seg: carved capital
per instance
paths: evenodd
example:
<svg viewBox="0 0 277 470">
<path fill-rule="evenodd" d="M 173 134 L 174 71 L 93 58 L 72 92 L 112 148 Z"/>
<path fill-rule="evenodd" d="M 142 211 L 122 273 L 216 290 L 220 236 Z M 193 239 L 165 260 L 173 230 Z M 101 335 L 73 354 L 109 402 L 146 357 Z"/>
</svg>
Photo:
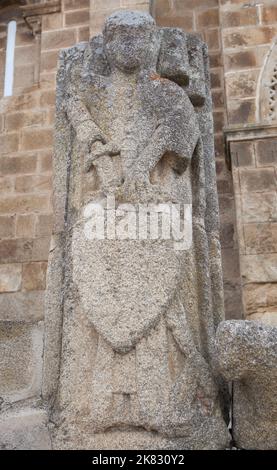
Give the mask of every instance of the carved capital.
<svg viewBox="0 0 277 470">
<path fill-rule="evenodd" d="M 48 1 L 38 0 L 34 3 L 30 0 L 26 0 L 23 2 L 19 2 L 24 4 L 21 4 L 20 8 L 23 14 L 22 15 L 27 25 L 32 32 L 33 35 L 35 36 L 41 32 L 41 24 L 42 22 L 41 17 L 46 14 L 49 14 L 59 12 L 61 9 L 61 0 L 50 0 Z"/>
</svg>

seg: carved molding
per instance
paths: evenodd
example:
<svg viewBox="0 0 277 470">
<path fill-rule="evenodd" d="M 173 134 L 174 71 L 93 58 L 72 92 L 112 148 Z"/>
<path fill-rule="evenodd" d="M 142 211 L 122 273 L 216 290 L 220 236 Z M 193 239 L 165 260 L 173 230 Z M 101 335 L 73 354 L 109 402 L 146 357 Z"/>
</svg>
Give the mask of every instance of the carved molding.
<svg viewBox="0 0 277 470">
<path fill-rule="evenodd" d="M 43 15 L 55 13 L 61 11 L 61 0 L 5 0 L 0 4 L 1 18 L 1 22 L 5 22 L 14 19 L 23 18 L 26 24 L 33 34 L 35 36 L 40 33 L 41 29 L 41 18 Z"/>
<path fill-rule="evenodd" d="M 250 124 L 246 126 L 231 126 L 224 129 L 225 155 L 227 166 L 231 171 L 231 161 L 230 144 L 233 142 L 239 142 L 253 140 L 272 138 L 277 137 L 277 122 L 271 122 L 273 123 Z"/>
<path fill-rule="evenodd" d="M 50 1 L 40 0 L 36 1 L 35 3 L 27 0 L 28 1 L 24 2 L 20 7 L 23 13 L 23 16 L 28 17 L 41 15 L 53 13 L 58 12 L 61 10 L 61 0 L 48 0 Z"/>
<path fill-rule="evenodd" d="M 258 98 L 258 120 L 261 122 L 265 122 L 269 123 L 277 121 L 277 37 L 275 39 L 265 61 L 265 63 L 261 75 Z"/>
</svg>

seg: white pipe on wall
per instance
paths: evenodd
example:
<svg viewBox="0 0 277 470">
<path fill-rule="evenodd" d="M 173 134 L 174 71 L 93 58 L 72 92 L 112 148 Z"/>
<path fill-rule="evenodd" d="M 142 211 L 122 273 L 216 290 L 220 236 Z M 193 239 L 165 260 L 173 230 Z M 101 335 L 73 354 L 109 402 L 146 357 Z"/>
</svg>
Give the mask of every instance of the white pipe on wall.
<svg viewBox="0 0 277 470">
<path fill-rule="evenodd" d="M 13 92 L 14 70 L 14 54 L 15 50 L 16 32 L 17 26 L 16 21 L 13 20 L 8 23 L 7 40 L 6 54 L 5 71 L 4 93 L 4 97 L 12 96 Z"/>
</svg>

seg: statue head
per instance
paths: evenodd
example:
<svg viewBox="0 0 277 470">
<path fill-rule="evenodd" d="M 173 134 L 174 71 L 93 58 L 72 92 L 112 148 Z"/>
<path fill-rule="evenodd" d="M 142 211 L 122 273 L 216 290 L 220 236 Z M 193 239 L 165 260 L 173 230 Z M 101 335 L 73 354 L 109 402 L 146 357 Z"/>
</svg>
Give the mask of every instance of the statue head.
<svg viewBox="0 0 277 470">
<path fill-rule="evenodd" d="M 130 73 L 143 67 L 148 61 L 149 54 L 153 48 L 153 37 L 156 27 L 154 19 L 147 13 L 136 11 L 119 11 L 114 13 L 106 19 L 103 32 L 105 52 L 110 65 L 126 73 Z"/>
</svg>

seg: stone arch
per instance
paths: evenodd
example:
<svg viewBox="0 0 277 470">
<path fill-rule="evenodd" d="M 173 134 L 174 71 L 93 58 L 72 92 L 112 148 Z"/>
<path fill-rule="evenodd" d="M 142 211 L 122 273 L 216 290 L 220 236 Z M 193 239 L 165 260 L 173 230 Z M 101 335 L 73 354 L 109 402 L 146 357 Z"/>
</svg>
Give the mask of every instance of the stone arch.
<svg viewBox="0 0 277 470">
<path fill-rule="evenodd" d="M 258 122 L 264 122 L 269 123 L 277 121 L 277 36 L 275 38 L 265 60 L 264 65 L 261 71 L 258 89 L 260 90 L 257 97 L 258 101 L 257 105 L 258 113 Z"/>
</svg>

